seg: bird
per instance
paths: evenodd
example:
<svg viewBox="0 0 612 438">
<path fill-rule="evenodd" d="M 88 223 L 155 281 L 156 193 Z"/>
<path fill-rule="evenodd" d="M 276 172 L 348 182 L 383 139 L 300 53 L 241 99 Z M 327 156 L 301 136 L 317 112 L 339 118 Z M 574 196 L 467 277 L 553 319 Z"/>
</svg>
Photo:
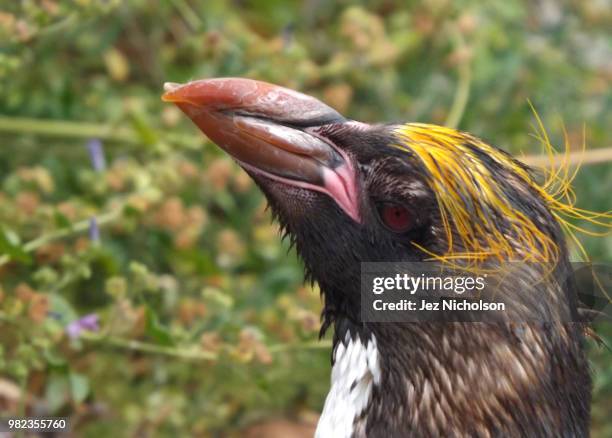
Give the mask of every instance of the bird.
<svg viewBox="0 0 612 438">
<path fill-rule="evenodd" d="M 350 119 L 314 97 L 280 86 L 247 78 L 212 78 L 164 85 L 163 101 L 174 103 L 211 140 L 231 156 L 246 171 L 266 197 L 273 214 L 303 262 L 306 278 L 319 284 L 323 301 L 321 336 L 333 327 L 331 384 L 315 433 L 315 437 L 506 437 L 584 437 L 589 435 L 591 380 L 586 353 L 584 323 L 560 317 L 573 312 L 577 287 L 570 282 L 544 281 L 538 286 L 548 299 L 539 295 L 528 307 L 533 316 L 548 316 L 544 322 L 370 322 L 360 318 L 360 267 L 362 262 L 437 262 L 472 269 L 502 265 L 506 261 L 519 261 L 527 266 L 515 274 L 508 295 L 519 294 L 524 278 L 541 275 L 551 277 L 569 268 L 568 234 L 576 227 L 568 218 L 586 219 L 599 224 L 608 217 L 576 208 L 571 192 L 569 172 L 552 172 L 543 179 L 515 157 L 469 133 L 441 126 L 418 123 L 370 124 Z"/>
</svg>

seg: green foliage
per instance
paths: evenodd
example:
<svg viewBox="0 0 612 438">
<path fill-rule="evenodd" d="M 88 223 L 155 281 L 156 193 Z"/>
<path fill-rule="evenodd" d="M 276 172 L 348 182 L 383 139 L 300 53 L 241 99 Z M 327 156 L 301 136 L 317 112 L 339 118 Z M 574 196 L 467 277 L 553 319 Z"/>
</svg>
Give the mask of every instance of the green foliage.
<svg viewBox="0 0 612 438">
<path fill-rule="evenodd" d="M 245 76 L 282 84 L 319 97 L 350 117 L 366 121 L 416 121 L 455 124 L 515 153 L 539 153 L 528 99 L 534 103 L 557 144 L 562 145 L 564 128 L 572 146 L 580 147 L 585 124 L 589 148 L 612 146 L 611 47 L 609 37 L 612 15 L 604 2 L 592 0 L 483 2 L 472 0 L 340 2 L 222 1 L 25 0 L 0 5 L 0 416 L 28 411 L 70 416 L 74 428 L 81 436 L 211 435 L 216 432 L 237 433 L 253 421 L 278 415 L 305 418 L 321 408 L 329 379 L 329 341 L 317 343 L 319 292 L 302 285 L 302 271 L 293 251 L 281 242 L 260 194 L 242 171 L 202 137 L 177 109 L 160 101 L 163 82 L 220 76 Z M 611 166 L 604 163 L 585 167 L 575 184 L 580 206 L 595 210 L 610 210 Z M 595 372 L 594 435 L 607 436 L 612 428 L 606 408 L 612 400 L 610 352 L 592 345 Z M 612 238 L 582 239 L 595 260 L 612 262 Z M 94 170 L 85 145 L 92 139 L 103 140 L 106 167 Z M 611 325 L 603 324 L 597 331 L 612 345 Z"/>
</svg>

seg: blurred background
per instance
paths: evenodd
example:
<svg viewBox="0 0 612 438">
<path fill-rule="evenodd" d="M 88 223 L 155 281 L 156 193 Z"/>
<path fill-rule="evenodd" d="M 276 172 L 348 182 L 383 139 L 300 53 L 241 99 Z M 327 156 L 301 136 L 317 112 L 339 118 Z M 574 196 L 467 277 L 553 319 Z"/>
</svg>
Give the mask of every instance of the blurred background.
<svg viewBox="0 0 612 438">
<path fill-rule="evenodd" d="M 599 151 L 582 169 L 575 183 L 579 206 L 600 211 L 611 210 L 612 160 L 612 2 L 608 0 L 407 1 L 403 0 L 348 1 L 104 0 L 3 0 L 0 11 L 0 415 L 54 415 L 70 417 L 74 436 L 271 436 L 270 426 L 289 436 L 288 427 L 307 431 L 315 423 L 329 385 L 329 339 L 318 342 L 320 301 L 318 289 L 302 285 L 302 270 L 293 251 L 281 242 L 262 197 L 243 171 L 205 139 L 174 106 L 160 102 L 163 82 L 222 76 L 244 76 L 281 84 L 318 97 L 351 118 L 370 122 L 417 121 L 459 126 L 515 154 L 541 154 L 528 101 L 534 104 L 558 149 L 563 149 L 565 131 L 570 148 L 580 150 L 585 133 L 588 150 Z M 594 376 L 593 436 L 612 437 L 612 352 L 589 342 Z M 612 238 L 581 238 L 593 260 L 612 264 Z M 612 346 L 610 322 L 598 324 L 597 332 Z"/>
</svg>

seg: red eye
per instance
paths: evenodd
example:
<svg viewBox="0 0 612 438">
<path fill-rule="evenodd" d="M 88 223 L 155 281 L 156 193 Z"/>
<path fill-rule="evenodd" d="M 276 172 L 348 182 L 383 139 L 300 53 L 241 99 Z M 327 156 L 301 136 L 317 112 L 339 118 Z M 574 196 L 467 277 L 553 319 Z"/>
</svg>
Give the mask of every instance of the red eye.
<svg viewBox="0 0 612 438">
<path fill-rule="evenodd" d="M 383 222 L 391 231 L 398 232 L 404 232 L 410 229 L 413 223 L 412 217 L 409 211 L 403 206 L 392 204 L 383 204 L 380 210 L 380 215 Z"/>
</svg>

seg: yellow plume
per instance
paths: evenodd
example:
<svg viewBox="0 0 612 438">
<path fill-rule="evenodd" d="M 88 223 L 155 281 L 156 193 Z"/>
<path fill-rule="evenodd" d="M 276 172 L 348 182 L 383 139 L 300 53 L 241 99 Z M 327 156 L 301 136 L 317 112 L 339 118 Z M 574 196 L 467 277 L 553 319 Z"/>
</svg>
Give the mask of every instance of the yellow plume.
<svg viewBox="0 0 612 438">
<path fill-rule="evenodd" d="M 515 261 L 555 263 L 558 259 L 560 249 L 557 243 L 535 223 L 535 219 L 521 210 L 503 188 L 498 175 L 491 174 L 491 168 L 482 159 L 492 160 L 495 167 L 505 171 L 504 177 L 510 176 L 526 184 L 515 184 L 517 190 L 532 190 L 543 200 L 551 213 L 571 240 L 575 242 L 582 253 L 586 257 L 584 249 L 575 235 L 575 231 L 593 235 L 600 235 L 571 223 L 570 219 L 579 219 L 608 229 L 612 228 L 612 212 L 597 213 L 575 207 L 576 197 L 571 187 L 579 166 L 571 173 L 569 160 L 565 159 L 561 166 L 544 169 L 544 182 L 538 183 L 533 177 L 527 166 L 508 154 L 466 133 L 439 126 L 413 123 L 400 126 L 395 130 L 400 142 L 394 146 L 411 153 L 419 159 L 425 170 L 427 182 L 437 197 L 441 218 L 448 242 L 448 251 L 443 254 L 434 254 L 415 243 L 434 259 L 448 263 L 461 260 L 473 266 L 491 258 L 501 261 Z M 555 152 L 541 121 L 536 113 L 539 130 L 537 136 L 552 162 Z M 569 151 L 566 135 L 566 158 Z M 500 227 L 500 220 L 505 226 Z"/>
</svg>

